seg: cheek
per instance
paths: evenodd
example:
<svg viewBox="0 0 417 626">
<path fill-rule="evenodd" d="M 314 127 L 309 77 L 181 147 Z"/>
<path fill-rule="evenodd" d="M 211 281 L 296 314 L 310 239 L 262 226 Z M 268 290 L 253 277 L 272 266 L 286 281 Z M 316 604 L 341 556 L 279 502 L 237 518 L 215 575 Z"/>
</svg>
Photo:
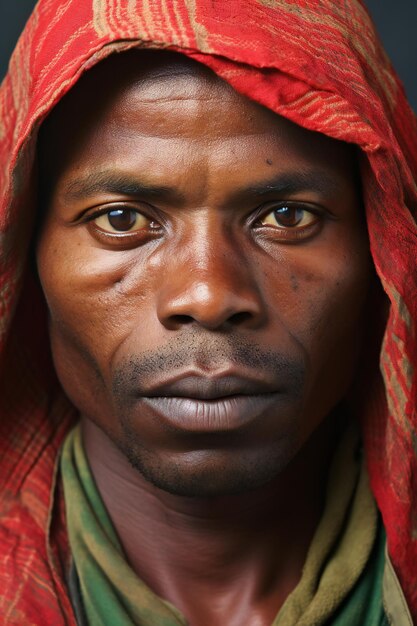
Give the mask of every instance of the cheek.
<svg viewBox="0 0 417 626">
<path fill-rule="evenodd" d="M 123 260 L 114 253 L 90 247 L 86 249 L 81 245 L 63 245 L 65 239 L 58 236 L 48 237 L 46 231 L 37 250 L 38 270 L 50 314 L 50 338 L 56 371 L 66 393 L 72 402 L 83 414 L 100 423 L 105 424 L 110 431 L 115 431 L 118 427 L 113 418 L 114 408 L 111 388 L 112 374 L 112 365 L 117 358 L 118 351 L 130 343 L 130 339 L 135 333 L 147 337 L 148 333 L 141 320 L 147 317 L 145 310 L 150 305 L 148 280 L 136 281 L 139 285 L 134 294 L 126 288 L 129 281 L 129 258 Z"/>
<path fill-rule="evenodd" d="M 304 287 L 306 294 L 305 312 L 306 316 L 306 323 L 303 329 L 304 339 L 311 347 L 312 354 L 325 357 L 327 351 L 332 349 L 334 343 L 348 342 L 359 335 L 367 296 L 368 284 L 366 267 L 359 276 L 340 267 L 340 272 L 332 276 L 332 280 L 319 276 L 312 277 L 308 273 L 304 280 Z"/>
<path fill-rule="evenodd" d="M 126 338 L 132 327 L 138 326 L 143 315 L 141 310 L 149 304 L 149 281 L 146 277 L 146 271 L 135 284 L 140 284 L 134 294 L 127 288 L 132 260 L 129 253 L 111 252 L 90 246 L 83 246 L 82 242 L 72 241 L 70 246 L 58 245 L 66 239 L 57 235 L 49 238 L 47 231 L 39 243 L 37 256 L 39 275 L 49 309 L 51 330 L 53 338 L 61 336 L 62 340 L 82 347 L 104 370 L 111 361 L 115 350 Z M 135 268 L 142 264 L 135 262 Z"/>
<path fill-rule="evenodd" d="M 354 247 L 350 240 L 345 242 L 341 237 L 336 248 L 329 248 L 326 255 L 309 255 L 308 259 L 299 258 L 292 268 L 292 275 L 296 277 L 296 288 L 292 287 L 292 293 L 296 296 L 288 326 L 291 335 L 304 352 L 307 365 L 307 374 L 305 400 L 309 407 L 316 407 L 316 418 L 312 416 L 313 423 L 319 420 L 320 413 L 325 414 L 326 408 L 336 405 L 348 392 L 353 381 L 363 340 L 363 331 L 372 272 L 372 266 L 366 240 L 357 239 Z"/>
<path fill-rule="evenodd" d="M 290 249 L 286 257 L 288 279 L 287 280 L 289 296 L 287 310 L 288 329 L 307 350 L 318 359 L 321 353 L 324 358 L 332 343 L 337 342 L 350 341 L 353 335 L 357 335 L 363 324 L 363 319 L 372 271 L 372 266 L 366 232 L 359 223 L 356 228 L 344 229 L 340 227 L 329 237 L 312 245 Z"/>
</svg>

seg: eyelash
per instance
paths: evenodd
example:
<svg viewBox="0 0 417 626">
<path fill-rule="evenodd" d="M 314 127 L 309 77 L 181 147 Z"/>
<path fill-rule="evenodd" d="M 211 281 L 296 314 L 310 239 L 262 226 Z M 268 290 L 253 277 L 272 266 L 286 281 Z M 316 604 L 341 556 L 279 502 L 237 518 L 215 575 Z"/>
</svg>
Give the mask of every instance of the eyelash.
<svg viewBox="0 0 417 626">
<path fill-rule="evenodd" d="M 103 244 L 109 246 L 113 249 L 119 249 L 121 250 L 132 249 L 160 235 L 163 227 L 164 220 L 159 217 L 155 218 L 150 211 L 144 210 L 143 206 L 139 207 L 125 202 L 118 202 L 107 206 L 89 210 L 92 212 L 85 212 L 77 219 L 76 224 L 84 224 L 92 236 Z M 134 211 L 146 218 L 149 222 L 157 224 L 157 228 L 146 228 L 130 231 L 113 232 L 104 230 L 94 223 L 100 217 L 119 209 Z"/>
<path fill-rule="evenodd" d="M 304 202 L 292 200 L 290 201 L 271 202 L 261 206 L 251 221 L 252 226 L 266 234 L 273 236 L 279 237 L 281 241 L 286 240 L 295 242 L 301 239 L 308 239 L 311 234 L 315 234 L 323 225 L 326 219 L 332 219 L 332 215 L 325 209 L 318 205 L 314 205 Z M 262 220 L 267 218 L 271 214 L 285 208 L 287 208 L 301 211 L 314 217 L 314 221 L 303 226 L 274 226 L 260 223 Z"/>
<path fill-rule="evenodd" d="M 331 218 L 328 211 L 319 206 L 297 201 L 282 201 L 280 202 L 270 202 L 261 206 L 251 214 L 248 225 L 265 235 L 273 237 L 283 242 L 294 243 L 298 241 L 307 239 L 321 228 L 326 217 Z M 151 215 L 154 211 L 139 210 L 137 206 L 121 202 L 113 204 L 109 207 L 103 207 L 86 214 L 76 221 L 86 223 L 90 230 L 93 230 L 95 235 L 106 241 L 118 242 L 122 245 L 129 242 L 133 244 L 142 238 L 149 239 L 150 235 L 159 235 L 165 224 L 163 216 L 156 216 Z M 111 232 L 94 225 L 94 221 L 100 217 L 120 209 L 134 211 L 146 218 L 151 223 L 156 223 L 157 226 L 130 231 Z M 261 219 L 266 219 L 270 214 L 284 208 L 288 208 L 308 213 L 316 217 L 313 222 L 301 227 L 293 226 L 277 226 L 261 223 Z"/>
<path fill-rule="evenodd" d="M 164 221 L 159 218 L 151 217 L 146 209 L 142 208 L 142 206 L 140 210 L 137 206 L 132 205 L 128 203 L 119 202 L 110 205 L 110 206 L 94 209 L 93 209 L 91 213 L 89 212 L 84 213 L 77 221 L 87 223 L 93 221 L 101 216 L 112 212 L 120 209 L 125 210 L 130 210 L 134 211 L 143 216 L 150 221 Z"/>
</svg>

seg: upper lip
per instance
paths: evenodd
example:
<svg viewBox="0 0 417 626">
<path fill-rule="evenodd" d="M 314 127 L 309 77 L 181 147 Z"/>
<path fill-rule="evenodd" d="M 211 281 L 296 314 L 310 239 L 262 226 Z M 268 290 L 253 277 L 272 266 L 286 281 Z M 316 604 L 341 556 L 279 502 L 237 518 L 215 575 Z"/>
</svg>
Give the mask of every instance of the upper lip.
<svg viewBox="0 0 417 626">
<path fill-rule="evenodd" d="M 251 377 L 233 374 L 214 377 L 204 376 L 200 374 L 188 373 L 172 379 L 160 382 L 144 390 L 139 394 L 143 397 L 178 397 L 191 398 L 203 400 L 212 400 L 239 395 L 257 395 L 269 393 L 275 393 L 279 391 L 277 384 Z"/>
</svg>

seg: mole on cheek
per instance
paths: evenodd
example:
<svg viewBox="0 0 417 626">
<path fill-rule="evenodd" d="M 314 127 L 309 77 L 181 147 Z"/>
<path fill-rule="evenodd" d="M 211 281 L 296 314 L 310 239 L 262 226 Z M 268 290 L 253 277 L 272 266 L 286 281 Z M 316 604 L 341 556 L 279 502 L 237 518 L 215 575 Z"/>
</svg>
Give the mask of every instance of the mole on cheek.
<svg viewBox="0 0 417 626">
<path fill-rule="evenodd" d="M 316 280 L 318 278 L 312 273 L 305 273 L 303 276 L 303 280 L 308 283 L 310 283 Z"/>
<path fill-rule="evenodd" d="M 299 287 L 299 285 L 297 277 L 295 275 L 291 275 L 290 278 L 291 287 L 294 292 L 297 292 Z"/>
<path fill-rule="evenodd" d="M 270 167 L 273 163 L 272 160 L 268 158 L 267 160 L 266 158 L 266 165 L 267 163 Z"/>
</svg>

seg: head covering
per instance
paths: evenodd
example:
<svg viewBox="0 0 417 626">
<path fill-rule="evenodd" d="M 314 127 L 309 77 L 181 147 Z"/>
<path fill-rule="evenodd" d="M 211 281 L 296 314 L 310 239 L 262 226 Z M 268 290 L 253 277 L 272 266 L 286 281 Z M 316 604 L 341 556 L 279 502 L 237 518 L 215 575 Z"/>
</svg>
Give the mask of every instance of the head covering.
<svg viewBox="0 0 417 626">
<path fill-rule="evenodd" d="M 389 551 L 413 615 L 417 621 L 417 417 L 416 413 L 417 307 L 416 232 L 417 184 L 417 124 L 398 79 L 379 42 L 367 13 L 360 0 L 91 0 L 40 0 L 21 36 L 0 91 L 0 250 L 0 478 L 1 504 L 0 539 L 2 594 L 5 610 L 5 624 L 73 624 L 58 555 L 49 540 L 54 531 L 50 509 L 57 453 L 75 413 L 57 383 L 49 356 L 45 307 L 35 275 L 30 245 L 36 206 L 36 134 L 42 120 L 85 71 L 108 55 L 135 47 L 169 48 L 183 53 L 206 65 L 243 94 L 304 127 L 357 145 L 361 151 L 360 165 L 371 252 L 378 276 L 390 302 L 380 361 L 382 377 L 367 378 L 361 419 L 372 487 L 387 531 Z"/>
</svg>

